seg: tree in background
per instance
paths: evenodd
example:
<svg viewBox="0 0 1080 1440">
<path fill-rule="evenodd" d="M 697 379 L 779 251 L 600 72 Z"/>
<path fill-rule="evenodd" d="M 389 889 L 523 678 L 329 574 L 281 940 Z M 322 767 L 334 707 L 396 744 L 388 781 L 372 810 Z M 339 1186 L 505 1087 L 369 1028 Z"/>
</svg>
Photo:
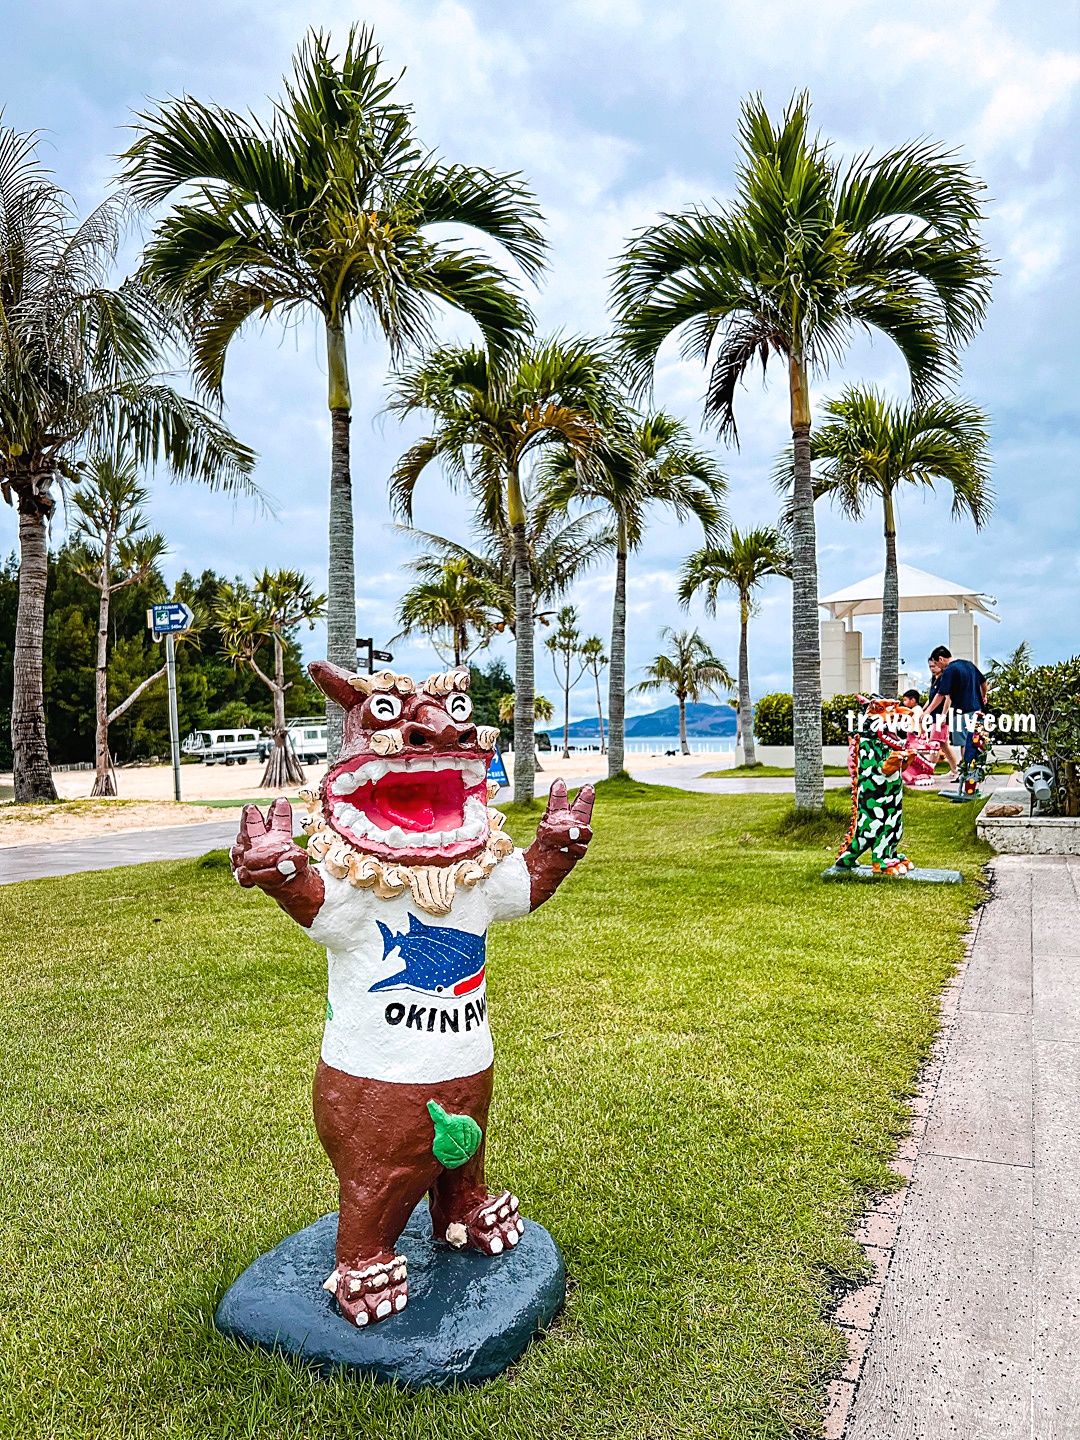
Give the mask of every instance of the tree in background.
<svg viewBox="0 0 1080 1440">
<path fill-rule="evenodd" d="M 733 204 L 667 215 L 632 238 L 616 268 L 614 295 L 626 361 L 635 387 L 647 389 L 662 342 L 678 330 L 684 337 L 683 351 L 710 366 L 705 412 L 723 434 L 736 439 L 734 404 L 737 386 L 752 366 L 776 356 L 786 368 L 794 459 L 792 523 L 793 663 L 796 809 L 818 812 L 824 805 L 816 537 L 810 449 L 810 377 L 843 352 L 855 331 L 878 331 L 893 341 L 907 362 L 914 400 L 927 401 L 953 372 L 957 349 L 977 331 L 988 303 L 992 270 L 979 236 L 984 186 L 949 151 L 920 140 L 874 158 L 866 152 L 842 169 L 827 143 L 809 133 L 809 99 L 805 93 L 794 97 L 775 126 L 758 96 L 744 102 L 739 135 L 743 155 Z"/>
<path fill-rule="evenodd" d="M 627 411 L 615 411 L 606 430 L 603 449 L 591 464 L 583 466 L 565 446 L 554 452 L 543 468 L 543 504 L 560 510 L 576 500 L 602 500 L 611 510 L 615 527 L 616 576 L 614 589 L 609 686 L 609 778 L 624 770 L 626 663 L 626 594 L 628 554 L 643 543 L 649 509 L 655 505 L 668 507 L 680 521 L 696 516 L 709 539 L 717 537 L 725 521 L 723 502 L 727 479 L 711 455 L 693 445 L 687 425 L 662 410 L 640 418 Z"/>
<path fill-rule="evenodd" d="M 545 640 L 546 648 L 551 652 L 553 669 L 556 681 L 562 691 L 564 707 L 563 740 L 562 756 L 569 759 L 569 700 L 571 691 L 584 674 L 587 667 L 581 656 L 581 634 L 578 628 L 578 614 L 574 605 L 560 607 L 556 619 L 557 628 Z M 576 667 L 578 673 L 570 678 Z"/>
<path fill-rule="evenodd" d="M 473 653 L 488 643 L 494 627 L 498 623 L 502 590 L 494 581 L 477 573 L 468 557 L 442 558 L 435 573 L 420 580 L 406 591 L 399 603 L 397 619 L 403 628 L 390 641 L 418 632 L 426 636 L 445 665 L 452 662 L 440 648 L 439 640 L 448 641 L 454 668 L 467 664 Z M 420 569 L 418 562 L 413 560 L 409 568 Z"/>
<path fill-rule="evenodd" d="M 240 725 L 271 729 L 272 710 L 270 693 L 248 667 L 235 667 L 226 656 L 213 610 L 224 579 L 211 571 L 181 575 L 170 595 L 156 566 L 145 579 L 116 592 L 111 599 L 109 625 L 109 697 L 113 707 L 161 668 L 163 655 L 145 625 L 148 606 L 170 598 L 185 601 L 197 613 L 199 628 L 196 642 L 178 646 L 176 661 L 180 734 L 206 728 L 229 729 Z M 95 705 L 98 596 L 76 569 L 76 552 L 69 543 L 49 558 L 43 657 L 43 687 L 50 751 L 58 764 L 93 763 L 95 752 Z M 166 686 L 151 685 L 109 725 L 109 744 L 116 767 L 138 759 L 167 758 L 169 729 Z M 0 719 L 10 711 L 18 588 L 17 557 L 0 562 Z M 323 714 L 323 698 L 303 668 L 299 647 L 292 639 L 284 656 L 287 718 Z M 11 769 L 10 732 L 0 731 L 0 769 Z M 512 687 L 510 681 L 493 680 L 497 695 Z M 489 723 L 498 724 L 493 703 Z"/>
<path fill-rule="evenodd" d="M 684 755 L 690 755 L 686 727 L 686 702 L 698 703 L 705 692 L 717 695 L 731 692 L 735 687 L 735 682 L 723 662 L 712 653 L 698 631 L 677 631 L 665 626 L 661 632 L 661 638 L 671 643 L 669 650 L 656 656 L 646 669 L 646 678 L 633 688 L 633 693 L 647 693 L 669 688 L 673 692 L 679 705 L 681 750 Z"/>
<path fill-rule="evenodd" d="M 815 496 L 828 495 L 852 518 L 861 519 L 869 502 L 880 501 L 883 513 L 885 549 L 879 689 L 887 697 L 897 693 L 899 669 L 899 596 L 896 539 L 896 503 L 898 490 L 905 485 L 933 488 L 940 482 L 951 491 L 953 519 L 968 514 L 979 529 L 991 514 L 993 497 L 990 474 L 988 418 L 978 406 L 960 397 L 906 402 L 889 401 L 871 387 L 853 386 L 823 406 L 823 420 L 811 438 L 811 459 L 816 462 L 814 481 Z"/>
<path fill-rule="evenodd" d="M 149 287 L 130 281 L 111 289 L 108 282 L 126 217 L 127 201 L 114 195 L 79 222 L 70 199 L 36 160 L 36 136 L 0 126 L 0 492 L 19 513 L 18 611 L 15 632 L 11 726 L 15 798 L 20 801 L 55 800 L 45 723 L 43 657 L 48 552 L 47 527 L 55 505 L 54 484 L 78 480 L 77 455 L 126 451 L 140 467 L 164 462 L 177 478 L 192 478 L 233 491 L 249 489 L 255 454 L 237 441 L 214 413 L 162 382 L 163 355 L 181 336 L 180 324 Z"/>
<path fill-rule="evenodd" d="M 729 587 L 737 593 L 740 616 L 740 636 L 738 674 L 738 713 L 745 765 L 755 765 L 754 720 L 748 675 L 748 621 L 758 608 L 754 593 L 766 577 L 775 576 L 791 577 L 791 555 L 781 531 L 770 527 L 761 527 L 742 534 L 733 526 L 726 541 L 720 545 L 703 547 L 689 556 L 683 566 L 679 591 L 680 602 L 686 607 L 694 595 L 703 589 L 706 612 L 715 616 L 718 592 L 721 587 Z"/>
<path fill-rule="evenodd" d="M 601 755 L 607 752 L 607 740 L 601 692 L 601 673 L 609 664 L 608 656 L 604 652 L 603 642 L 599 636 L 590 636 L 582 643 L 579 649 L 586 670 L 592 674 L 595 680 Z"/>
<path fill-rule="evenodd" d="M 548 724 L 553 718 L 554 708 L 550 700 L 540 693 L 534 693 L 534 727 L 537 720 Z M 499 719 L 504 723 L 515 719 L 517 711 L 517 703 L 516 694 L 511 690 L 501 697 L 498 708 Z"/>
<path fill-rule="evenodd" d="M 476 550 L 440 535 L 403 525 L 396 527 L 400 533 L 430 548 L 408 563 L 408 568 L 428 584 L 438 585 L 447 565 L 460 563 L 468 580 L 483 586 L 491 599 L 490 634 L 515 633 L 516 625 L 513 573 L 513 538 L 494 516 L 494 528 L 489 528 L 491 518 L 480 511 L 475 518 Z M 554 612 L 551 608 L 571 587 L 574 581 L 609 550 L 614 539 L 611 529 L 595 525 L 598 510 L 570 519 L 553 511 L 531 506 L 526 537 L 534 607 L 534 620 L 546 626 Z"/>
<path fill-rule="evenodd" d="M 529 471 L 545 448 L 560 443 L 582 467 L 588 465 L 601 433 L 600 424 L 613 405 L 608 363 L 600 347 L 585 339 L 559 337 L 522 343 L 504 357 L 472 347 L 441 347 L 395 378 L 387 409 L 403 417 L 422 411 L 430 417 L 434 428 L 402 456 L 391 475 L 391 502 L 400 515 L 411 524 L 416 485 L 428 464 L 439 459 L 452 485 L 464 485 L 475 497 L 487 534 L 507 537 L 513 564 L 516 714 L 514 737 L 514 793 L 516 801 L 532 800 L 535 762 L 533 697 L 535 689 L 535 597 L 530 531 L 543 527 L 532 512 Z"/>
<path fill-rule="evenodd" d="M 118 706 L 110 711 L 108 661 L 109 619 L 112 596 L 118 591 L 148 579 L 167 549 L 163 535 L 149 532 L 142 508 L 150 494 L 138 481 L 138 469 L 130 458 L 94 456 L 84 466 L 85 479 L 69 496 L 74 517 L 71 532 L 76 569 L 99 594 L 98 612 L 95 701 L 95 753 L 96 771 L 92 797 L 117 795 L 109 746 L 109 728 L 150 686 L 167 673 L 164 665 L 137 685 Z"/>
<path fill-rule="evenodd" d="M 226 653 L 234 664 L 247 666 L 270 691 L 273 705 L 272 733 L 274 742 L 260 784 L 261 788 L 279 788 L 304 783 L 304 772 L 289 744 L 286 723 L 285 695 L 292 683 L 285 678 L 284 660 L 290 633 L 305 621 L 310 629 L 325 612 L 326 595 L 315 595 L 307 578 L 299 571 L 284 569 L 273 571 L 264 570 L 256 575 L 252 586 L 222 585 L 215 610 Z M 273 674 L 266 674 L 258 660 L 265 645 L 272 646 Z"/>
<path fill-rule="evenodd" d="M 529 311 L 506 276 L 482 252 L 430 234 L 432 225 L 466 226 L 500 243 L 529 277 L 539 274 L 544 247 L 533 197 L 518 176 L 437 162 L 417 143 L 410 108 L 395 97 L 398 78 L 387 74 L 371 30 L 353 28 L 342 56 L 332 55 L 328 37 L 312 31 L 293 57 L 293 76 L 268 123 L 184 96 L 139 117 L 138 138 L 125 154 L 124 177 L 138 199 L 151 205 L 183 192 L 157 228 L 145 256 L 146 273 L 185 304 L 195 326 L 196 374 L 210 392 L 220 392 L 228 346 L 249 320 L 277 315 L 287 322 L 315 314 L 325 331 L 331 435 L 327 657 L 350 671 L 356 666 L 354 550 L 349 430 L 352 406 L 345 341 L 349 323 L 358 320 L 384 335 L 394 360 L 431 339 L 433 315 L 444 304 L 471 316 L 494 352 L 531 326 Z M 341 742 L 341 709 L 329 706 L 329 756 L 335 759 Z"/>
</svg>

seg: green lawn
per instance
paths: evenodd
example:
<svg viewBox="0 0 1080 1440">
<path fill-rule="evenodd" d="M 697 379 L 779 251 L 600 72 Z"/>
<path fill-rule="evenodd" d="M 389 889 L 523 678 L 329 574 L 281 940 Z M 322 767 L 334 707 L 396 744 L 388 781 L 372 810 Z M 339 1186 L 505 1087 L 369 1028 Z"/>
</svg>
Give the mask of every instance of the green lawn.
<svg viewBox="0 0 1080 1440">
<path fill-rule="evenodd" d="M 847 796 L 830 796 L 830 819 L 809 831 L 792 824 L 788 796 L 700 796 L 626 781 L 600 787 L 593 852 L 544 911 L 492 933 L 488 976 L 500 1067 L 490 1145 L 491 1181 L 514 1188 L 527 1214 L 549 1227 L 566 1255 L 572 1285 L 565 1314 L 512 1373 L 477 1391 L 414 1395 L 332 1377 L 224 1342 L 210 1326 L 216 1298 L 257 1254 L 335 1205 L 332 1176 L 309 1119 L 309 1091 L 324 1007 L 324 956 L 267 899 L 233 884 L 223 856 L 0 887 L 0 944 L 5 1010 L 0 1128 L 0 1432 L 4 1437 L 183 1440 L 490 1440 L 774 1440 L 818 1431 L 823 1384 L 843 1345 L 824 1318 L 834 1297 L 864 1271 L 861 1251 L 846 1235 L 864 1194 L 891 1182 L 885 1163 L 904 1122 L 903 1100 L 935 1028 L 936 997 L 957 957 L 985 850 L 972 839 L 975 809 L 908 797 L 909 852 L 923 865 L 960 865 L 973 882 L 961 887 L 823 885 L 819 878 L 846 826 Z M 520 838 L 540 811 L 510 821 Z"/>
</svg>

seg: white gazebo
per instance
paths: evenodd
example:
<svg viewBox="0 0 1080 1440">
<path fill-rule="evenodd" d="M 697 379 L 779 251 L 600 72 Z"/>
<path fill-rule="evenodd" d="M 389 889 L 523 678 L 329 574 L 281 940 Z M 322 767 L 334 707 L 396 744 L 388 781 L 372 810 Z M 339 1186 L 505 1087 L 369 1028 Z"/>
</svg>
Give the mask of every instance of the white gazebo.
<svg viewBox="0 0 1080 1440">
<path fill-rule="evenodd" d="M 821 674 L 823 698 L 860 691 L 874 691 L 877 687 L 877 658 L 862 656 L 862 633 L 853 626 L 854 617 L 882 614 L 883 571 L 820 599 L 819 606 L 829 612 L 831 619 L 821 621 Z M 955 657 L 979 662 L 979 628 L 975 618 L 979 613 L 998 623 L 1000 619 L 992 607 L 997 606 L 994 597 L 901 563 L 898 567 L 899 612 L 949 612 L 949 649 Z"/>
</svg>

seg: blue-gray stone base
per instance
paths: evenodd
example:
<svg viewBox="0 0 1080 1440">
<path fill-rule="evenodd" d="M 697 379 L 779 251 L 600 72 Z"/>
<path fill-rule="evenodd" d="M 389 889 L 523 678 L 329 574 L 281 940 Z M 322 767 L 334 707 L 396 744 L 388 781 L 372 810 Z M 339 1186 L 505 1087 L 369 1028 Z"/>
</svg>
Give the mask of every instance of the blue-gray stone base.
<svg viewBox="0 0 1080 1440">
<path fill-rule="evenodd" d="M 324 1371 L 345 1369 L 412 1388 L 443 1388 L 492 1379 L 516 1361 L 559 1311 L 565 1299 L 566 1273 L 561 1254 L 547 1230 L 528 1220 L 518 1246 L 491 1258 L 471 1249 L 457 1250 L 434 1243 L 427 1204 L 422 1202 L 413 1213 L 396 1249 L 408 1259 L 409 1300 L 406 1309 L 362 1330 L 343 1320 L 332 1295 L 321 1287 L 335 1266 L 337 1214 L 329 1214 L 287 1238 L 254 1262 L 225 1292 L 214 1317 L 219 1331 L 242 1342 L 298 1357 Z"/>
<path fill-rule="evenodd" d="M 978 791 L 972 794 L 961 793 L 955 788 L 939 790 L 938 794 L 939 798 L 944 798 L 954 803 L 969 803 L 985 799 L 987 793 Z"/>
<path fill-rule="evenodd" d="M 871 866 L 859 865 L 852 868 L 845 868 L 834 865 L 822 872 L 822 879 L 828 882 L 848 880 L 890 883 L 894 884 L 899 881 L 935 883 L 961 883 L 963 878 L 961 872 L 954 870 L 923 868 L 917 867 L 905 872 L 902 876 L 891 876 L 884 873 L 875 873 Z"/>
</svg>

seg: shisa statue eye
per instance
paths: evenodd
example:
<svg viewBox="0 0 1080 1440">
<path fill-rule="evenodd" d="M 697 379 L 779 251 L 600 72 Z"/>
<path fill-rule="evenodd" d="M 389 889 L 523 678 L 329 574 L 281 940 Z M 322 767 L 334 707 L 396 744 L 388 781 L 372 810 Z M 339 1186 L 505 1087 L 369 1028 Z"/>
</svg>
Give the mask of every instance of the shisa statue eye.
<svg viewBox="0 0 1080 1440">
<path fill-rule="evenodd" d="M 369 710 L 373 719 L 383 723 L 395 720 L 400 716 L 402 709 L 402 703 L 399 697 L 391 693 L 374 694 L 369 701 Z"/>
<path fill-rule="evenodd" d="M 451 718 L 460 723 L 468 719 L 473 709 L 473 703 L 470 697 L 462 692 L 455 692 L 449 696 L 446 702 L 446 709 Z"/>
</svg>

